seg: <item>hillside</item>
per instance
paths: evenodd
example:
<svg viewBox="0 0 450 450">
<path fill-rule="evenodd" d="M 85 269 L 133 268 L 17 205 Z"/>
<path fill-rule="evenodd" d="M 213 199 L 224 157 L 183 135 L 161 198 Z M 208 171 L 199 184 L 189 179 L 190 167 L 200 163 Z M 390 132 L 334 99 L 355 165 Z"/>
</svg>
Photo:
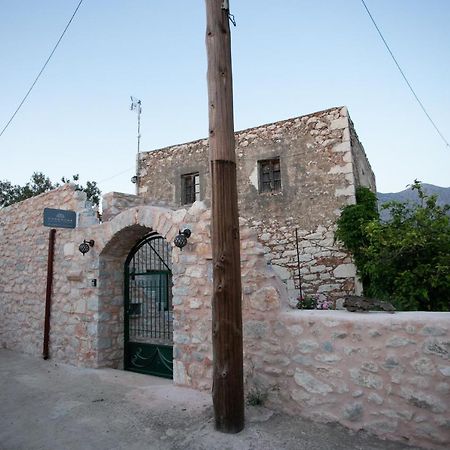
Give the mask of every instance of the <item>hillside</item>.
<svg viewBox="0 0 450 450">
<path fill-rule="evenodd" d="M 418 198 L 417 191 L 413 191 L 410 187 L 400 192 L 394 193 L 383 193 L 377 192 L 378 203 L 379 207 L 383 204 L 390 201 L 411 202 L 418 202 Z M 442 206 L 445 204 L 450 204 L 450 187 L 445 188 L 437 186 L 431 184 L 427 184 L 423 183 L 422 185 L 426 193 L 430 195 L 434 194 L 438 196 L 438 204 Z M 382 216 L 384 219 L 386 214 L 382 214 Z"/>
</svg>

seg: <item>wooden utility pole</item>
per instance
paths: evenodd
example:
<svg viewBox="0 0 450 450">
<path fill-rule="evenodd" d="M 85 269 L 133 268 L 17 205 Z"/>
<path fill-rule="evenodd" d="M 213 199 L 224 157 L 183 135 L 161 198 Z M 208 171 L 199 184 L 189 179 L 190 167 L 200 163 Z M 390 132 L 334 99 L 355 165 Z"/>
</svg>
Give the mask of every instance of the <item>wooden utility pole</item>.
<svg viewBox="0 0 450 450">
<path fill-rule="evenodd" d="M 244 425 L 243 358 L 240 253 L 239 220 L 238 213 L 232 87 L 231 48 L 228 1 L 220 0 L 205 0 L 207 15 L 206 41 L 208 60 L 209 136 L 210 169 L 212 184 L 212 239 L 213 273 L 212 325 L 213 361 L 213 399 L 216 430 L 228 433 L 236 433 L 242 430 Z"/>
</svg>

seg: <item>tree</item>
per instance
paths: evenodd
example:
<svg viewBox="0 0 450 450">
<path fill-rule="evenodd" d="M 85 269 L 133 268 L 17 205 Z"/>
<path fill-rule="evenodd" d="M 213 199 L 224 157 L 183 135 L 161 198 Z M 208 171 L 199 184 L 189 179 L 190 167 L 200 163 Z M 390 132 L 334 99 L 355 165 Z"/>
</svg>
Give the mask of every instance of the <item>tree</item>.
<svg viewBox="0 0 450 450">
<path fill-rule="evenodd" d="M 359 188 L 367 194 L 362 197 L 365 205 L 359 204 L 345 207 L 338 222 L 337 236 L 348 250 L 354 254 L 355 263 L 363 282 L 365 294 L 392 301 L 399 310 L 450 311 L 450 228 L 449 205 L 438 206 L 436 196 L 426 195 L 417 179 L 411 186 L 419 195 L 419 204 L 409 204 L 405 202 L 390 202 L 382 206 L 390 211 L 390 217 L 385 221 L 380 221 L 379 217 L 370 217 L 369 211 L 373 206 L 373 198 L 368 202 L 368 188 Z"/>
<path fill-rule="evenodd" d="M 0 181 L 0 207 L 5 207 L 10 205 L 51 190 L 60 187 L 61 183 L 52 183 L 50 179 L 41 172 L 34 172 L 29 181 L 24 186 L 14 185 L 8 180 Z M 101 193 L 96 182 L 87 181 L 85 187 L 76 183 L 79 179 L 79 175 L 73 175 L 72 179 L 63 177 L 61 178 L 62 183 L 74 182 L 76 185 L 76 190 L 83 191 L 87 193 L 87 199 L 97 206 L 99 205 L 100 197 Z"/>
<path fill-rule="evenodd" d="M 356 190 L 356 204 L 346 206 L 342 211 L 337 223 L 336 238 L 342 242 L 348 251 L 352 253 L 355 264 L 359 271 L 359 275 L 366 291 L 368 290 L 370 283 L 370 279 L 362 269 L 364 268 L 367 263 L 366 249 L 370 243 L 366 232 L 366 228 L 369 223 L 373 221 L 379 221 L 379 215 L 376 194 L 366 187 L 358 187 Z"/>
</svg>

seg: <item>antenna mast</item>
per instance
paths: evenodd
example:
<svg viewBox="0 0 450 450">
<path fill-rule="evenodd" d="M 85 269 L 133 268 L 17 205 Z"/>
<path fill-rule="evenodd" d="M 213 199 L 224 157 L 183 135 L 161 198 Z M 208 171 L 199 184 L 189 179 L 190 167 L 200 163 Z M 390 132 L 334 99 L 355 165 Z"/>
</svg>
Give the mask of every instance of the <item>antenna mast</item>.
<svg viewBox="0 0 450 450">
<path fill-rule="evenodd" d="M 137 123 L 137 154 L 139 154 L 140 150 L 140 140 L 141 136 L 140 131 L 140 118 L 142 110 L 141 104 L 141 100 L 135 98 L 131 96 L 131 103 L 130 110 L 133 111 L 137 112 L 137 118 L 138 116 Z"/>
<path fill-rule="evenodd" d="M 140 132 L 140 120 L 142 109 L 141 104 L 141 100 L 138 99 L 131 96 L 131 103 L 130 110 L 137 112 L 137 144 L 136 167 L 136 174 L 132 177 L 131 181 L 136 184 L 136 195 L 138 194 L 139 188 L 139 164 L 140 142 L 141 135 Z"/>
</svg>

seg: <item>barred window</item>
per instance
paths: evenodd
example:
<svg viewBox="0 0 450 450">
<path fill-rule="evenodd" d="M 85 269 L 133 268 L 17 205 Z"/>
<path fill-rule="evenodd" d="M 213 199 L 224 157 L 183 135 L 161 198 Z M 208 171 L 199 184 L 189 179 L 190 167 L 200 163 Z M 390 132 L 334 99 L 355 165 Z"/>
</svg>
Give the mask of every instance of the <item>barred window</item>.
<svg viewBox="0 0 450 450">
<path fill-rule="evenodd" d="M 182 204 L 191 204 L 200 199 L 200 181 L 199 174 L 197 171 L 196 173 L 186 174 L 181 176 L 181 180 L 182 184 L 181 189 L 181 194 Z"/>
<path fill-rule="evenodd" d="M 275 157 L 274 159 L 258 161 L 259 169 L 259 193 L 272 192 L 276 192 L 281 190 L 281 182 L 280 159 Z"/>
</svg>

